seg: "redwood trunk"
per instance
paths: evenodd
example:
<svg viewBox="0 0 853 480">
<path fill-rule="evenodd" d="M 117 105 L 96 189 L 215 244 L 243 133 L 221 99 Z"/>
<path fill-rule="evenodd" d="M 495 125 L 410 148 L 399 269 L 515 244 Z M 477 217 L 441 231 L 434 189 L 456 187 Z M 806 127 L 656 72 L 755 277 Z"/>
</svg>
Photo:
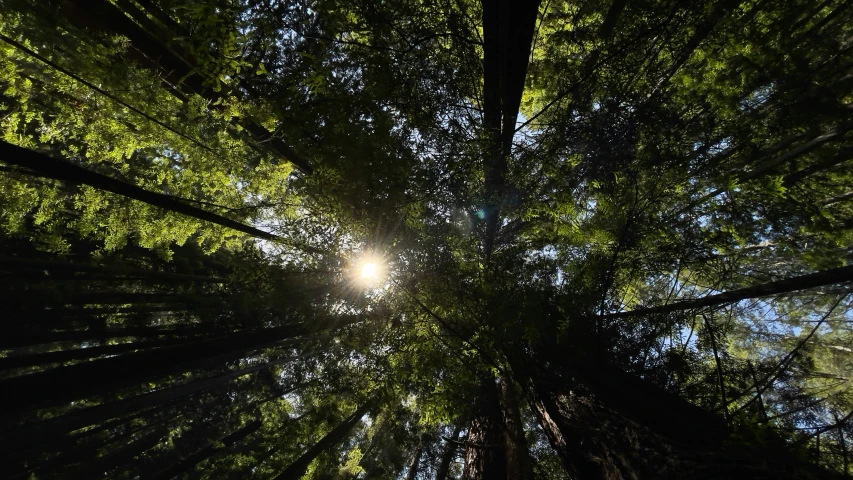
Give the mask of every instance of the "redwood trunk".
<svg viewBox="0 0 853 480">
<path fill-rule="evenodd" d="M 466 443 L 465 466 L 463 473 L 463 480 L 498 480 L 507 478 L 505 454 L 503 440 L 503 422 L 499 402 L 497 386 L 494 377 L 486 376 L 482 381 L 478 398 L 470 425 Z"/>
<path fill-rule="evenodd" d="M 22 451 L 35 445 L 44 446 L 55 442 L 62 441 L 65 435 L 71 432 L 90 425 L 95 425 L 116 418 L 186 397 L 194 393 L 212 388 L 244 375 L 293 359 L 288 358 L 250 367 L 209 378 L 205 378 L 184 384 L 95 406 L 73 411 L 61 416 L 33 424 L 28 424 L 15 430 L 6 430 L 0 437 L 0 444 L 6 452 Z"/>
<path fill-rule="evenodd" d="M 213 362 L 220 365 L 233 358 L 238 358 L 246 352 L 285 339 L 309 333 L 304 325 L 294 325 L 202 340 L 189 344 L 131 353 L 116 357 L 97 360 L 7 379 L 0 381 L 0 404 L 6 412 L 69 401 L 91 396 L 173 372 L 190 370 L 202 366 L 209 366 Z"/>
<path fill-rule="evenodd" d="M 208 211 L 186 204 L 181 200 L 165 194 L 150 191 L 83 168 L 64 161 L 57 160 L 42 154 L 4 142 L 0 141 L 0 159 L 7 163 L 30 169 L 46 177 L 82 184 L 113 193 L 160 208 L 192 217 L 239 231 L 255 237 L 270 240 L 281 240 L 278 236 Z"/>
<path fill-rule="evenodd" d="M 140 350 L 145 350 L 185 343 L 191 341 L 186 339 L 169 339 L 146 342 L 131 342 L 113 345 L 104 345 L 93 347 L 63 350 L 41 353 L 0 358 L 0 370 L 5 370 L 43 365 L 54 363 L 62 363 L 67 361 L 89 359 L 106 355 L 117 355 Z"/>
<path fill-rule="evenodd" d="M 824 286 L 846 283 L 853 281 L 853 265 L 785 279 L 757 285 L 696 299 L 679 301 L 671 304 L 603 315 L 599 318 L 610 319 L 615 319 L 673 312 L 728 304 L 747 299 L 775 295 Z"/>
<path fill-rule="evenodd" d="M 156 474 L 151 478 L 162 480 L 167 480 L 186 473 L 198 464 L 210 458 L 225 449 L 236 443 L 241 441 L 259 429 L 262 425 L 261 421 L 255 420 L 226 436 L 213 443 L 208 445 Z"/>
<path fill-rule="evenodd" d="M 502 376 L 500 380 L 504 425 L 504 442 L 506 446 L 506 455 L 507 479 L 533 480 L 533 472 L 526 439 L 517 400 L 517 393 L 511 379 Z"/>
<path fill-rule="evenodd" d="M 343 442 L 354 426 L 360 421 L 363 416 L 371 410 L 373 404 L 369 402 L 364 404 L 331 431 L 313 446 L 309 449 L 279 475 L 275 477 L 275 480 L 298 480 L 304 475 L 311 462 L 323 452 Z"/>
<path fill-rule="evenodd" d="M 177 273 L 116 266 L 95 265 L 42 259 L 0 256 L 0 267 L 42 271 L 62 271 L 96 273 L 128 279 L 138 279 L 194 282 L 217 283 L 222 283 L 223 279 L 207 276 Z"/>
</svg>

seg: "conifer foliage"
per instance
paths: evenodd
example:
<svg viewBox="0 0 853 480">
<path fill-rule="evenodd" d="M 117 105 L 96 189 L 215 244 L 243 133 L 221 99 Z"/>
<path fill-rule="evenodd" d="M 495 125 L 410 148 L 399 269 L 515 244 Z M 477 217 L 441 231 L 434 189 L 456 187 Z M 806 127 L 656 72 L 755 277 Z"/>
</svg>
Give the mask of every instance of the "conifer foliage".
<svg viewBox="0 0 853 480">
<path fill-rule="evenodd" d="M 5 307 L 0 338 L 0 477 L 15 479 L 520 479 L 843 478 L 853 471 L 853 149 L 853 6 L 850 1 L 506 0 L 0 0 L 0 296 Z"/>
</svg>

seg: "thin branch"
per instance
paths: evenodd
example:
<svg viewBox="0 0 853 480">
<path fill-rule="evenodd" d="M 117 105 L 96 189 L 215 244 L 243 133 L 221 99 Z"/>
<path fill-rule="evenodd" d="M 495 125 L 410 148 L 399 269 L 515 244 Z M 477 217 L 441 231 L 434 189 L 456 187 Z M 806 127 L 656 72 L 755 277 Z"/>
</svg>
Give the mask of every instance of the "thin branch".
<svg viewBox="0 0 853 480">
<path fill-rule="evenodd" d="M 841 302 L 846 298 L 849 293 L 845 293 L 844 295 L 840 296 L 805 338 L 797 344 L 797 346 L 782 359 L 774 370 L 776 372 L 766 379 L 762 387 L 758 389 L 757 384 L 750 387 L 756 389 L 756 396 L 752 398 L 743 405 L 737 409 L 734 413 L 738 413 L 756 401 L 784 372 L 793 360 L 794 356 L 816 332 L 827 318 L 829 317 Z M 731 403 L 735 402 L 740 396 L 731 401 Z"/>
</svg>

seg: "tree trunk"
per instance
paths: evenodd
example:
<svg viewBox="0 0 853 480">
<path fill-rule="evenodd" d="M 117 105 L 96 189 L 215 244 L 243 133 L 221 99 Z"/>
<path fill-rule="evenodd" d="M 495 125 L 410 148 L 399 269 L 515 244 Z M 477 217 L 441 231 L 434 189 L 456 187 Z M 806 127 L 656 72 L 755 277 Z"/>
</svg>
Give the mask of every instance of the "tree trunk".
<svg viewBox="0 0 853 480">
<path fill-rule="evenodd" d="M 707 317 L 703 315 L 703 319 L 708 332 L 711 343 L 713 353 L 715 360 L 716 370 L 718 379 L 718 383 L 720 390 L 721 404 L 727 424 L 731 423 L 728 407 L 729 403 L 727 399 L 725 382 L 721 362 L 719 356 L 716 340 L 716 335 L 714 330 L 711 326 L 710 322 Z"/>
<path fill-rule="evenodd" d="M 9 349 L 27 346 L 65 342 L 103 341 L 109 339 L 134 337 L 135 338 L 155 339 L 165 336 L 192 336 L 196 338 L 202 338 L 204 333 L 215 334 L 228 334 L 229 332 L 207 330 L 198 328 L 184 327 L 163 328 L 155 327 L 124 327 L 126 328 L 52 331 L 32 332 L 25 332 L 15 335 L 10 335 L 0 338 L 0 348 Z M 142 306 L 140 312 L 145 313 L 169 311 L 169 309 L 156 308 L 152 310 Z M 106 310 L 98 310 L 96 314 L 110 313 L 117 309 L 108 309 Z M 126 311 L 118 309 L 119 313 L 136 313 L 133 309 Z"/>
<path fill-rule="evenodd" d="M 422 444 L 419 444 L 411 459 L 406 476 L 406 480 L 416 480 L 418 473 L 420 461 L 423 451 Z"/>
<path fill-rule="evenodd" d="M 837 165 L 850 160 L 853 156 L 853 147 L 843 147 L 835 156 L 822 160 L 811 166 L 785 176 L 782 183 L 784 187 L 788 188 L 805 178 L 816 173 L 827 170 Z"/>
<path fill-rule="evenodd" d="M 436 473 L 435 480 L 446 480 L 448 476 L 451 464 L 455 456 L 458 441 L 462 427 L 459 425 L 454 428 L 452 436 L 446 444 L 438 467 Z"/>
<path fill-rule="evenodd" d="M 31 473 L 54 472 L 67 465 L 72 465 L 96 458 L 98 454 L 104 447 L 104 443 L 98 440 L 91 442 L 80 442 L 80 440 L 97 433 L 110 428 L 115 428 L 117 423 L 104 428 L 94 428 L 72 438 L 66 438 L 61 442 L 55 443 L 51 440 L 52 449 L 48 450 L 15 455 L 4 458 L 5 465 L 22 465 L 21 478 L 28 478 Z M 143 431 L 157 428 L 173 420 L 178 416 L 180 412 L 175 412 L 156 419 L 147 418 L 145 424 L 140 427 L 132 429 L 126 429 L 120 433 L 108 437 L 109 444 L 116 444 Z M 46 459 L 39 457 L 46 452 L 59 452 L 58 454 Z M 12 478 L 18 478 L 13 473 Z M 44 478 L 51 478 L 48 474 Z"/>
<path fill-rule="evenodd" d="M 75 14 L 68 16 L 89 29 L 96 25 L 98 29 L 120 34 L 130 39 L 133 49 L 137 51 L 136 60 L 143 66 L 152 70 L 163 78 L 182 101 L 186 101 L 186 95 L 178 89 L 179 83 L 191 91 L 214 103 L 221 99 L 218 93 L 205 86 L 205 80 L 187 52 L 177 46 L 178 52 L 173 51 L 176 46 L 172 41 L 171 48 L 135 24 L 118 8 L 112 4 L 103 0 L 74 0 L 78 7 L 71 7 Z M 304 173 L 311 174 L 313 170 L 306 159 L 270 132 L 250 119 L 235 119 L 258 145 L 289 161 Z M 160 14 L 159 9 L 152 9 L 144 5 L 147 9 Z M 168 19 L 163 13 L 157 18 Z M 162 40 L 171 41 L 173 37 Z"/>
<path fill-rule="evenodd" d="M 217 283 L 222 283 L 223 279 L 207 276 L 175 273 L 161 271 L 140 269 L 117 266 L 96 265 L 50 260 L 4 256 L 0 256 L 0 268 L 13 268 L 17 270 L 60 271 L 98 273 L 113 276 L 124 279 L 136 279 Z"/>
<path fill-rule="evenodd" d="M 6 428 L 0 435 L 0 444 L 6 452 L 22 451 L 37 445 L 42 447 L 55 441 L 61 441 L 68 433 L 90 425 L 96 425 L 112 419 L 167 403 L 222 384 L 234 379 L 274 365 L 294 360 L 289 357 L 283 359 L 230 372 L 225 374 L 193 381 L 188 383 L 91 407 L 72 411 L 64 415 L 32 424 L 27 424 L 14 430 Z"/>
<path fill-rule="evenodd" d="M 107 30 L 121 35 L 129 39 L 133 48 L 141 53 L 148 61 L 148 65 L 153 65 L 159 74 L 166 75 L 173 85 L 180 83 L 192 92 L 205 97 L 208 90 L 204 85 L 204 78 L 193 69 L 186 59 L 182 58 L 155 37 L 149 34 L 124 14 L 118 7 L 111 3 L 103 0 L 73 0 L 64 7 L 77 10 L 75 17 L 79 21 L 85 18 L 85 28 L 90 29 L 95 26 L 101 30 Z"/>
<path fill-rule="evenodd" d="M 505 454 L 504 449 L 503 424 L 496 383 L 494 378 L 489 375 L 485 375 L 480 386 L 478 398 L 470 425 L 466 443 L 465 465 L 462 478 L 466 480 L 498 480 L 507 478 Z"/>
<path fill-rule="evenodd" d="M 165 432 L 159 428 L 155 428 L 152 432 L 148 433 L 124 447 L 116 451 L 97 458 L 90 462 L 86 462 L 81 469 L 68 476 L 68 478 L 104 478 L 111 470 L 125 466 L 136 457 L 157 445 L 162 438 Z"/>
<path fill-rule="evenodd" d="M 590 434 L 594 427 L 586 423 L 597 420 L 591 415 L 570 416 L 570 410 L 561 407 L 556 393 L 545 386 L 531 380 L 526 385 L 528 401 L 551 445 L 561 459 L 564 467 L 570 478 L 588 480 L 623 478 L 618 468 L 614 468 L 609 454 L 601 448 L 601 445 L 593 441 Z"/>
<path fill-rule="evenodd" d="M 167 480 L 181 475 L 187 472 L 198 464 L 210 458 L 221 451 L 242 440 L 258 430 L 262 425 L 261 421 L 255 420 L 226 436 L 213 443 L 208 445 L 185 458 L 176 462 L 152 477 L 159 480 Z"/>
<path fill-rule="evenodd" d="M 164 194 L 147 190 L 86 169 L 64 161 L 57 160 L 39 153 L 4 142 L 0 141 L 0 161 L 30 169 L 46 177 L 87 185 L 102 190 L 107 191 L 163 209 L 213 223 L 242 232 L 254 237 L 269 240 L 281 240 L 281 237 L 242 223 L 190 205 L 177 198 Z"/>
<path fill-rule="evenodd" d="M 484 254 L 487 260 L 491 255 L 500 226 L 500 211 L 507 192 L 506 178 L 517 116 L 522 96 L 540 0 L 515 1 L 499 0 L 482 0 L 483 46 L 483 121 L 487 136 L 484 160 L 485 191 L 487 196 Z"/>
<path fill-rule="evenodd" d="M 506 446 L 507 479 L 533 480 L 533 471 L 522 421 L 517 400 L 517 394 L 511 379 L 505 376 L 500 378 L 504 425 L 504 442 Z"/>
<path fill-rule="evenodd" d="M 192 343 L 139 352 L 77 364 L 7 379 L 0 381 L 0 404 L 6 412 L 25 408 L 31 409 L 96 395 L 163 375 L 205 366 L 221 365 L 228 360 L 239 358 L 248 351 L 308 333 L 306 325 L 298 325 L 260 330 L 196 341 Z"/>
<path fill-rule="evenodd" d="M 157 293 L 120 292 L 112 291 L 91 291 L 89 292 L 83 292 L 71 293 L 60 301 L 66 305 L 78 305 L 82 306 L 89 305 L 136 305 L 140 304 L 147 305 L 153 304 L 170 305 L 192 305 L 202 298 L 189 295 L 169 292 Z"/>
<path fill-rule="evenodd" d="M 305 473 L 310 463 L 322 453 L 327 450 L 343 442 L 351 430 L 360 421 L 363 416 L 371 410 L 373 406 L 373 402 L 367 402 L 360 407 L 313 446 L 310 448 L 275 478 L 275 480 L 299 480 Z"/>
<path fill-rule="evenodd" d="M 640 381 L 623 372 L 610 376 L 619 370 L 598 370 L 597 381 L 590 382 L 590 368 L 581 374 L 573 374 L 571 382 L 550 371 L 546 374 L 513 367 L 525 390 L 528 400 L 551 444 L 560 457 L 570 478 L 601 480 L 638 478 L 674 479 L 689 478 L 775 478 L 789 480 L 807 478 L 817 479 L 832 478 L 831 474 L 782 452 L 758 454 L 753 450 L 734 444 L 726 444 L 714 426 L 704 430 L 706 418 L 698 414 L 695 424 L 685 408 L 663 396 L 649 395 L 657 387 L 640 385 Z M 654 409 L 647 404 L 661 398 L 662 405 Z M 669 407 L 674 408 L 669 417 L 660 413 Z M 650 426 L 669 434 L 663 435 L 651 430 Z M 596 384 L 595 388 L 586 388 L 587 383 Z M 643 417 L 653 411 L 656 416 Z M 663 421 L 670 425 L 666 428 L 662 426 Z"/>
<path fill-rule="evenodd" d="M 608 319 L 615 319 L 667 313 L 728 304 L 747 299 L 763 297 L 830 285 L 845 283 L 853 281 L 853 265 L 842 267 L 743 288 L 701 298 L 676 302 L 671 304 L 603 315 L 599 318 Z"/>
<path fill-rule="evenodd" d="M 54 363 L 62 363 L 73 360 L 89 359 L 106 355 L 117 355 L 135 351 L 158 348 L 191 342 L 189 339 L 167 339 L 145 342 L 129 342 L 121 344 L 62 350 L 50 352 L 25 355 L 18 355 L 0 358 L 0 371 L 5 370 L 43 365 Z"/>
</svg>

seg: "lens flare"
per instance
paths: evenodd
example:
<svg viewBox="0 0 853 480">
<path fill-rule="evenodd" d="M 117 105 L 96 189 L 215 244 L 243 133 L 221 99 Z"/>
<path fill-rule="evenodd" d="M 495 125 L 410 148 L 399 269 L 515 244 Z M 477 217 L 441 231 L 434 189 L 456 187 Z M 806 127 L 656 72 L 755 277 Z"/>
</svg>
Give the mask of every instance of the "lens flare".
<svg viewBox="0 0 853 480">
<path fill-rule="evenodd" d="M 367 279 L 374 279 L 377 275 L 377 267 L 375 263 L 364 263 L 361 268 L 361 274 L 362 278 Z"/>
<path fill-rule="evenodd" d="M 350 278 L 354 285 L 363 288 L 373 289 L 381 286 L 386 282 L 388 275 L 388 266 L 383 257 L 375 253 L 369 252 L 365 252 L 358 258 L 354 259 L 350 265 Z"/>
</svg>

